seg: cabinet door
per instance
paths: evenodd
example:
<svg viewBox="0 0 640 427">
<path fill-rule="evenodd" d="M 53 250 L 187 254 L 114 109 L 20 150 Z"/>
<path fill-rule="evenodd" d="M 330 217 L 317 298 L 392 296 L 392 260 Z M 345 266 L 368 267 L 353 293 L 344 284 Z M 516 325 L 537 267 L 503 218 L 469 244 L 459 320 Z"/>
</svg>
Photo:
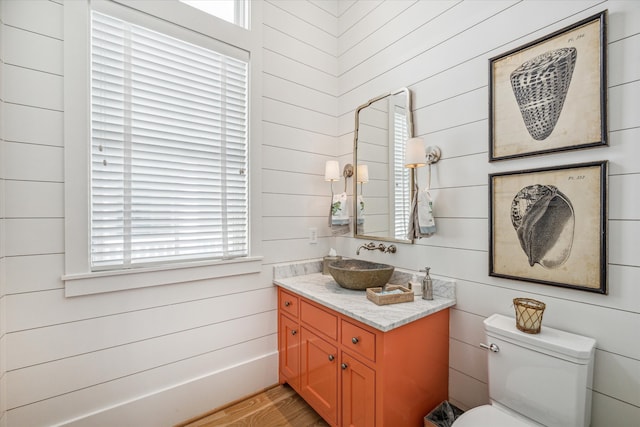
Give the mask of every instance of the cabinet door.
<svg viewBox="0 0 640 427">
<path fill-rule="evenodd" d="M 347 354 L 342 352 L 341 365 L 342 407 L 342 426 L 367 427 L 371 427 L 375 425 L 375 371 Z"/>
<path fill-rule="evenodd" d="M 338 365 L 337 348 L 325 341 L 312 332 L 302 327 L 301 332 L 301 396 L 328 422 L 334 426 L 337 422 Z"/>
<path fill-rule="evenodd" d="M 279 318 L 279 362 L 281 377 L 281 381 L 289 383 L 295 390 L 299 391 L 300 383 L 300 336 L 298 323 L 281 314 Z"/>
</svg>

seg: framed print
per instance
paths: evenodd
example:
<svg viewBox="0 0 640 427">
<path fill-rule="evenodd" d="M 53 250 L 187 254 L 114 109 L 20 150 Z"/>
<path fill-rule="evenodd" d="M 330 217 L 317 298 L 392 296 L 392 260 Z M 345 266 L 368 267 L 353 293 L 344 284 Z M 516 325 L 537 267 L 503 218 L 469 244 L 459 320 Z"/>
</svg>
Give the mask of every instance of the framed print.
<svg viewBox="0 0 640 427">
<path fill-rule="evenodd" d="M 540 283 L 602 293 L 607 293 L 607 260 L 606 241 L 607 207 L 606 203 L 607 181 L 607 161 L 493 174 L 489 175 L 490 213 L 489 275 L 494 276 Z"/>
<path fill-rule="evenodd" d="M 489 60 L 489 160 L 493 161 L 602 145 L 607 145 L 606 92 L 606 10 L 596 15 L 535 41 Z"/>
</svg>

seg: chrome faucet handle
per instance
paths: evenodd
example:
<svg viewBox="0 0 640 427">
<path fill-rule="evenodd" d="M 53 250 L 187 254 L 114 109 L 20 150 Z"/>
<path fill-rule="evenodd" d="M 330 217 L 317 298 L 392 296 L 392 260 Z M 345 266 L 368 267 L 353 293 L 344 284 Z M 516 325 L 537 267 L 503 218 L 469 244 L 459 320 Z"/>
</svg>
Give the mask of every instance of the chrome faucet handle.
<svg viewBox="0 0 640 427">
<path fill-rule="evenodd" d="M 397 249 L 397 247 L 396 246 L 392 244 L 387 247 L 385 244 L 381 243 L 377 245 L 373 242 L 369 242 L 369 243 L 364 244 L 357 248 L 356 253 L 356 255 L 359 255 L 361 249 L 363 248 L 369 250 L 378 250 L 384 253 L 396 253 Z"/>
<path fill-rule="evenodd" d="M 359 255 L 362 248 L 369 250 L 372 250 L 376 248 L 375 244 L 373 242 L 369 242 L 369 243 L 359 246 L 356 251 L 356 255 Z"/>
</svg>

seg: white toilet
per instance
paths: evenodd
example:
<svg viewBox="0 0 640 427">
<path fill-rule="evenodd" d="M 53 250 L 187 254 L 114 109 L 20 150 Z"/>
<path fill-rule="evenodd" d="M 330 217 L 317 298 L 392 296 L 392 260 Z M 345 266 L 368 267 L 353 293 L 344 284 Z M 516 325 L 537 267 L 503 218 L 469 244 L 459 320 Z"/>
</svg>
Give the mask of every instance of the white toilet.
<svg viewBox="0 0 640 427">
<path fill-rule="evenodd" d="M 514 318 L 495 314 L 484 321 L 489 346 L 488 367 L 490 404 L 474 408 L 464 413 L 452 424 L 456 427 L 528 427 L 541 425 L 551 427 L 585 427 L 590 425 L 593 366 L 595 343 L 593 339 L 542 326 L 540 334 L 527 334 L 516 329 Z"/>
</svg>

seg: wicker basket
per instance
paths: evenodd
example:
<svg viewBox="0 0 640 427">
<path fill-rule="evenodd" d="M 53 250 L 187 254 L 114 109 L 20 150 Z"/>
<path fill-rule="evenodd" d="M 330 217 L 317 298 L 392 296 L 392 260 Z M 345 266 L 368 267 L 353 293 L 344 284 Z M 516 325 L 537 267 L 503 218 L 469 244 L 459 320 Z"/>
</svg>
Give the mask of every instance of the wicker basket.
<svg viewBox="0 0 640 427">
<path fill-rule="evenodd" d="M 516 298 L 513 300 L 516 316 L 516 327 L 525 333 L 536 334 L 540 332 L 543 314 L 546 306 L 545 304 L 539 301 L 527 298 Z"/>
<path fill-rule="evenodd" d="M 414 301 L 414 292 L 400 285 L 387 285 L 386 289 L 387 291 L 400 290 L 402 293 L 382 294 L 383 288 L 381 287 L 366 288 L 366 295 L 368 299 L 378 305 L 384 305 Z"/>
</svg>

